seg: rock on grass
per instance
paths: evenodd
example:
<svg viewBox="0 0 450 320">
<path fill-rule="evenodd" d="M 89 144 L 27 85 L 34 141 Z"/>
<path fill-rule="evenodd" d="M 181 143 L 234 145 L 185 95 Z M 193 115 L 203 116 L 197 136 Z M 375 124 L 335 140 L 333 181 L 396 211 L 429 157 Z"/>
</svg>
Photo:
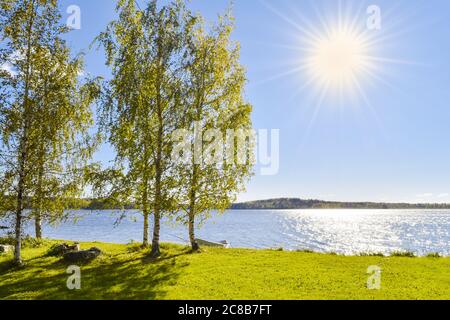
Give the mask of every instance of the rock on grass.
<svg viewBox="0 0 450 320">
<path fill-rule="evenodd" d="M 98 257 L 102 252 L 99 248 L 93 247 L 91 249 L 74 252 L 68 252 L 63 255 L 63 257 L 64 261 L 72 263 L 75 262 L 79 262 L 83 263 L 84 262 L 88 262 Z"/>
</svg>

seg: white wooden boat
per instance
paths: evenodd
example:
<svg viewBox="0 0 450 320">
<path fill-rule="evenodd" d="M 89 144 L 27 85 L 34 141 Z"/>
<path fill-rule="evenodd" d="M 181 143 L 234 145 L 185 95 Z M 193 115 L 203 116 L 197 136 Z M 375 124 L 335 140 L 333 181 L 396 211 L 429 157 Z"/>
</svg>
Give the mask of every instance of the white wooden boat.
<svg viewBox="0 0 450 320">
<path fill-rule="evenodd" d="M 231 247 L 229 243 L 225 240 L 217 242 L 213 242 L 201 239 L 196 239 L 196 241 L 201 248 L 201 246 L 210 247 L 229 248 Z"/>
</svg>

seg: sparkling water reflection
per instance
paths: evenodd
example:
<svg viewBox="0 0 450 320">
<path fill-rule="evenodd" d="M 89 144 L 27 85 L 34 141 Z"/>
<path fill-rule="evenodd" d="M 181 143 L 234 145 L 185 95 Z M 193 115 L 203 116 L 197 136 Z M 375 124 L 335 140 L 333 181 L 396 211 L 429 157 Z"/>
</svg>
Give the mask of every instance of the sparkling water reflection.
<svg viewBox="0 0 450 320">
<path fill-rule="evenodd" d="M 433 252 L 448 256 L 450 252 L 450 210 L 274 210 L 262 211 L 258 210 L 246 211 L 231 210 L 222 215 L 215 215 L 198 230 L 198 237 L 213 241 L 228 240 L 233 247 L 256 248 L 282 248 L 290 250 L 308 249 L 321 252 L 333 252 L 350 255 L 366 252 L 387 254 L 396 251 L 406 250 L 422 255 Z M 137 211 L 128 211 L 126 217 L 117 227 L 113 225 L 120 214 L 112 211 L 77 211 L 73 213 L 81 218 L 77 224 L 68 221 L 57 227 L 45 226 L 44 231 L 46 236 L 52 238 L 86 241 L 100 241 L 120 243 L 126 243 L 132 240 L 139 241 L 142 237 L 142 218 Z M 164 222 L 161 233 L 163 241 L 184 242 L 187 237 L 186 228 L 173 225 L 169 220 Z M 32 233 L 32 228 L 28 225 L 27 232 Z"/>
</svg>

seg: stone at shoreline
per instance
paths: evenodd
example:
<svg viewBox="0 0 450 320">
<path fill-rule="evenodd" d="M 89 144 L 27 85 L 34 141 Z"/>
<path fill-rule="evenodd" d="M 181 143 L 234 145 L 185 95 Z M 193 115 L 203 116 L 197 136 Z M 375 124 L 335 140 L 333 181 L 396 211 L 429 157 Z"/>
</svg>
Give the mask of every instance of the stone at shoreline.
<svg viewBox="0 0 450 320">
<path fill-rule="evenodd" d="M 0 245 L 0 253 L 5 253 L 12 252 L 14 249 L 14 247 L 10 245 Z"/>
<path fill-rule="evenodd" d="M 63 255 L 63 259 L 67 262 L 88 262 L 98 257 L 102 252 L 101 250 L 95 247 L 85 250 L 75 252 L 68 252 Z"/>
<path fill-rule="evenodd" d="M 62 244 L 59 244 L 51 248 L 49 252 L 49 255 L 54 256 L 61 256 L 67 253 L 72 252 L 76 252 L 80 251 L 80 246 L 77 242 L 73 245 L 69 245 L 65 243 Z"/>
</svg>

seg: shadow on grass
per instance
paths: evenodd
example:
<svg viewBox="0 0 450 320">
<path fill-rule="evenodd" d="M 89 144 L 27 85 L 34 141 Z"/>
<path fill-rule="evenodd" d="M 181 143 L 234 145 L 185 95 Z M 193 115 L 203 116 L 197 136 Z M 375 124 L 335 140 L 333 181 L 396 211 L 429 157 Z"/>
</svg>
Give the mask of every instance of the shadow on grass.
<svg viewBox="0 0 450 320">
<path fill-rule="evenodd" d="M 66 285 L 67 279 L 72 275 L 65 272 L 70 264 L 66 263 L 60 259 L 42 256 L 28 260 L 26 267 L 16 269 L 10 261 L 0 262 L 0 299 L 32 299 L 55 300 L 64 299 L 87 300 L 113 300 L 117 299 L 142 300 L 163 299 L 166 295 L 169 287 L 175 285 L 179 276 L 188 264 L 184 256 L 190 252 L 179 249 L 165 253 L 159 259 L 153 260 L 149 259 L 146 251 L 130 253 L 121 252 L 113 255 L 108 254 L 101 256 L 96 260 L 80 266 L 81 270 L 81 290 L 69 290 Z"/>
<path fill-rule="evenodd" d="M 146 255 L 145 254 L 141 260 L 142 262 L 147 264 L 152 263 L 162 262 L 184 256 L 189 255 L 195 253 L 189 248 L 185 248 L 175 253 L 171 253 L 163 252 L 160 257 L 155 258 L 151 257 L 149 253 L 149 251 Z"/>
</svg>

